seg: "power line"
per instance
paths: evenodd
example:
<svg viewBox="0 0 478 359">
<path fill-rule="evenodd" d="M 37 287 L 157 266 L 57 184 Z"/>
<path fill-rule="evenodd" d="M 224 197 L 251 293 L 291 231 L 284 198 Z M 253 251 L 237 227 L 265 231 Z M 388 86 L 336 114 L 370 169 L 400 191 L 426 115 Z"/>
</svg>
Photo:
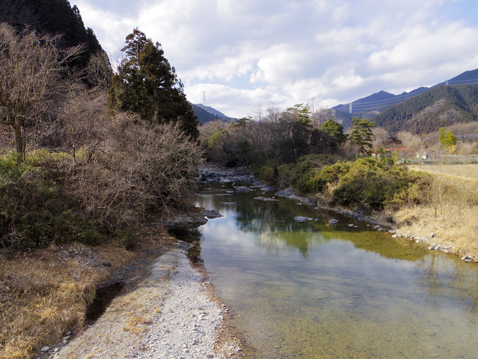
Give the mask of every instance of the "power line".
<svg viewBox="0 0 478 359">
<path fill-rule="evenodd" d="M 384 106 L 392 104 L 398 104 L 404 100 L 412 98 L 424 92 L 420 93 L 415 95 L 410 95 L 410 93 L 403 94 L 395 96 L 391 99 L 387 99 L 363 102 L 359 100 L 357 100 L 361 102 L 354 101 L 349 103 L 349 112 L 352 113 L 352 110 L 356 112 L 373 107 Z M 447 80 L 444 85 L 463 84 L 478 84 L 478 78 L 474 79 L 460 80 Z"/>
</svg>

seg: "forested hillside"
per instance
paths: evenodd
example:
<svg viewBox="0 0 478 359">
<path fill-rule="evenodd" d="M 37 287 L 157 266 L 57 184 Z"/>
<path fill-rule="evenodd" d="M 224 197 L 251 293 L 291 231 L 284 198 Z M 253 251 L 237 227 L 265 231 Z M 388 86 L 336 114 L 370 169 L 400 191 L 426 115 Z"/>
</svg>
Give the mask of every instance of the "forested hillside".
<svg viewBox="0 0 478 359">
<path fill-rule="evenodd" d="M 61 35 L 61 39 L 58 42 L 58 46 L 63 49 L 79 45 L 85 46 L 85 49 L 71 65 L 83 68 L 87 66 L 92 56 L 96 54 L 101 54 L 104 61 L 107 61 L 107 57 L 91 28 L 85 28 L 79 9 L 76 5 L 71 6 L 70 2 L 65 0 L 4 0 L 0 2 L 0 22 L 7 23 L 19 31 L 28 28 L 42 34 L 55 35 Z"/>
<path fill-rule="evenodd" d="M 359 117 L 360 118 L 371 119 L 385 111 L 414 97 L 444 85 L 472 85 L 478 83 L 478 69 L 475 70 L 467 71 L 446 81 L 444 81 L 431 87 L 421 87 L 408 92 L 404 92 L 398 95 L 391 94 L 385 91 L 381 91 L 360 99 L 356 100 L 351 103 L 337 105 L 331 109 L 340 114 L 347 119 L 342 124 L 346 127 L 350 127 L 350 122 L 353 116 Z M 338 120 L 338 117 L 332 117 L 334 120 Z"/>
<path fill-rule="evenodd" d="M 195 114 L 198 118 L 198 121 L 202 124 L 213 121 L 217 119 L 221 120 L 222 121 L 230 121 L 230 118 L 225 115 L 222 113 L 210 107 L 199 104 L 193 104 L 193 110 Z"/>
<path fill-rule="evenodd" d="M 436 87 L 422 94 L 412 98 L 381 113 L 373 118 L 376 125 L 384 128 L 392 134 L 401 131 L 408 131 L 419 134 L 423 134 L 433 132 L 438 130 L 438 128 L 448 126 L 457 123 L 466 123 L 472 121 L 476 121 L 478 116 L 478 85 L 456 85 L 452 86 L 442 86 Z"/>
</svg>

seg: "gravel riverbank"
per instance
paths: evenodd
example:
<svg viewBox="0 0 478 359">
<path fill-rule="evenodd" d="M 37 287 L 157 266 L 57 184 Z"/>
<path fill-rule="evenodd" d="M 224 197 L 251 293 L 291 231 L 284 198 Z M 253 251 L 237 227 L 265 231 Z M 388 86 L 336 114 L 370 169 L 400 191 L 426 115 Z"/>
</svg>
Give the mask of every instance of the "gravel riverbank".
<svg viewBox="0 0 478 359">
<path fill-rule="evenodd" d="M 156 259 L 149 269 L 143 279 L 134 290 L 115 298 L 101 318 L 72 341 L 51 356 L 51 358 L 85 359 L 100 358 L 168 358 L 235 358 L 244 356 L 239 341 L 229 327 L 225 318 L 228 310 L 214 297 L 211 284 L 199 270 L 192 267 L 186 253 L 187 243 L 182 243 Z"/>
</svg>

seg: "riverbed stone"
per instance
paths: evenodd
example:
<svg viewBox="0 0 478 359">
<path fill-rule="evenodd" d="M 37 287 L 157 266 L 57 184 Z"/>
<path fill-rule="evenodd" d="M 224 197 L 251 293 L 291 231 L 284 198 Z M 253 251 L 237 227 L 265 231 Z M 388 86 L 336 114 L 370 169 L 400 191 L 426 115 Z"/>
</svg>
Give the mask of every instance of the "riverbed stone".
<svg viewBox="0 0 478 359">
<path fill-rule="evenodd" d="M 236 193 L 244 193 L 251 192 L 254 190 L 250 188 L 245 186 L 236 186 L 235 189 Z"/>
<path fill-rule="evenodd" d="M 218 210 L 214 209 L 212 210 L 205 210 L 201 212 L 201 215 L 208 218 L 209 219 L 213 219 L 223 217 L 223 216 Z"/>
<path fill-rule="evenodd" d="M 293 218 L 295 219 L 294 220 L 297 222 L 304 222 L 309 221 L 314 219 L 306 217 L 301 216 L 297 216 Z"/>
</svg>

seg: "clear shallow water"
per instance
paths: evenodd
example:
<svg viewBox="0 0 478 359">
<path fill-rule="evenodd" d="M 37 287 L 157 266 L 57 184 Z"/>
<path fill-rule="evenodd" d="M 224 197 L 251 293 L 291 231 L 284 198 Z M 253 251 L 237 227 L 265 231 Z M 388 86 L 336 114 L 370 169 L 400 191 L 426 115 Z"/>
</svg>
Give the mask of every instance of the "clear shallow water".
<svg viewBox="0 0 478 359">
<path fill-rule="evenodd" d="M 228 194 L 229 187 L 204 188 L 198 198 L 198 204 L 208 209 L 218 209 L 225 217 L 211 220 L 195 232 L 192 240 L 199 241 L 199 257 L 212 278 L 217 292 L 235 315 L 235 326 L 256 351 L 247 357 L 266 358 L 475 358 L 478 354 L 478 267 L 440 253 L 429 251 L 418 245 L 402 239 L 393 239 L 390 234 L 376 231 L 366 224 L 334 215 L 340 221 L 336 227 L 328 225 L 329 215 L 298 204 L 293 201 L 265 202 L 252 199 L 258 196 L 270 196 L 259 191 L 245 194 Z M 293 218 L 299 215 L 318 219 L 304 223 L 296 223 Z"/>
</svg>

